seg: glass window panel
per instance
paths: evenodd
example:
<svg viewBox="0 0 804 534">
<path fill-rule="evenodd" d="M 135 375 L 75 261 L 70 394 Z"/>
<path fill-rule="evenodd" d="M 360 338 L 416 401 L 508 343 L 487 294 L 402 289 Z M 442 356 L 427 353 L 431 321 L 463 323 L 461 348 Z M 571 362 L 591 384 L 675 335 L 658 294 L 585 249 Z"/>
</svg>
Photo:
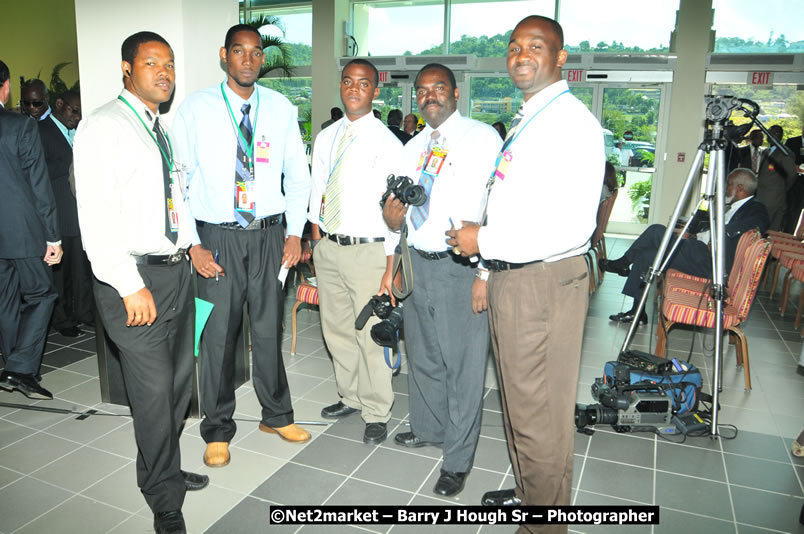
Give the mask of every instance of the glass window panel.
<svg viewBox="0 0 804 534">
<path fill-rule="evenodd" d="M 286 96 L 298 109 L 298 118 L 302 132 L 305 141 L 310 141 L 310 137 L 312 92 L 312 81 L 310 77 L 296 77 L 292 78 L 262 78 L 257 82 L 264 86 L 274 90 Z"/>
<path fill-rule="evenodd" d="M 713 0 L 714 16 L 713 28 L 716 32 L 715 53 L 804 53 L 804 27 L 802 23 L 801 6 L 787 0 L 768 0 L 759 4 L 753 1 L 743 0 Z"/>
<path fill-rule="evenodd" d="M 378 97 L 372 101 L 372 108 L 381 111 L 381 120 L 386 123 L 388 114 L 392 109 L 398 109 L 402 110 L 402 88 L 395 85 L 387 85 L 379 87 L 380 89 Z"/>
<path fill-rule="evenodd" d="M 517 110 L 522 104 L 521 92 L 515 87 L 508 76 L 471 76 L 470 81 L 470 117 L 490 125 L 498 121 L 503 122 L 507 129 Z"/>
<path fill-rule="evenodd" d="M 359 56 L 374 55 L 386 56 L 394 55 L 442 54 L 444 29 L 444 0 L 426 0 L 415 3 L 408 1 L 370 2 L 354 2 L 355 33 L 365 32 L 367 50 L 359 50 Z"/>
<path fill-rule="evenodd" d="M 279 18 L 279 24 L 275 26 L 263 26 L 260 30 L 265 36 L 273 36 L 283 39 L 288 45 L 292 64 L 296 66 L 312 64 L 312 7 L 298 7 L 294 8 L 253 10 L 250 19 L 256 19 L 262 16 L 273 16 Z M 284 27 L 284 35 L 282 30 Z"/>
<path fill-rule="evenodd" d="M 592 112 L 593 93 L 594 91 L 592 87 L 581 87 L 570 85 L 570 90 L 573 95 L 586 105 L 586 106 Z"/>
<path fill-rule="evenodd" d="M 554 14 L 555 0 L 492 0 L 488 1 L 468 0 L 453 0 L 451 4 L 450 54 L 474 54 L 480 57 L 504 57 L 506 53 L 509 37 L 514 25 L 520 20 L 529 15 L 544 15 L 552 18 Z"/>
<path fill-rule="evenodd" d="M 561 0 L 560 5 L 560 21 L 564 32 L 566 49 L 573 52 L 624 53 L 657 53 L 668 52 L 671 33 L 674 27 L 680 0 L 644 0 L 636 4 L 630 0 L 608 0 L 604 2 L 591 2 L 587 0 Z"/>
<path fill-rule="evenodd" d="M 804 91 L 797 89 L 796 85 L 784 85 L 778 84 L 768 88 L 759 89 L 749 85 L 740 85 L 714 84 L 712 90 L 713 94 L 722 95 L 730 95 L 751 100 L 760 106 L 760 111 L 758 118 L 767 127 L 777 124 L 783 127 L 785 140 L 794 137 L 800 136 L 804 122 Z M 742 112 L 734 111 L 731 116 L 732 123 L 739 125 L 749 121 Z M 766 139 L 763 146 L 769 146 Z"/>
</svg>

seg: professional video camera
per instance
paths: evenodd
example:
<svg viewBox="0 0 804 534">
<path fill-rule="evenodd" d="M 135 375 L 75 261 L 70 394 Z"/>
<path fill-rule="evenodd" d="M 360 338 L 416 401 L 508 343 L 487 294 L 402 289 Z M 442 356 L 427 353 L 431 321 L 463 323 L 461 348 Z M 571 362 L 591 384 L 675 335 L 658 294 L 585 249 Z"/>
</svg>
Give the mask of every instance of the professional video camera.
<svg viewBox="0 0 804 534">
<path fill-rule="evenodd" d="M 391 347 L 395 345 L 397 340 L 396 333 L 403 321 L 402 310 L 402 303 L 395 307 L 391 303 L 389 295 L 374 295 L 364 307 L 355 321 L 355 329 L 362 330 L 371 315 L 375 315 L 382 320 L 371 328 L 371 334 L 372 340 L 380 346 Z"/>
<path fill-rule="evenodd" d="M 404 205 L 423 206 L 427 200 L 427 195 L 423 186 L 414 184 L 412 180 L 406 176 L 396 176 L 392 174 L 387 177 L 387 191 L 382 195 L 379 206 L 384 207 L 387 199 L 392 192 Z"/>
<path fill-rule="evenodd" d="M 672 400 L 659 385 L 651 384 L 618 387 L 615 392 L 602 378 L 597 378 L 591 388 L 592 395 L 600 404 L 585 405 L 576 403 L 575 424 L 580 431 L 588 425 L 609 424 L 618 432 L 650 431 L 665 434 L 674 434 L 678 431 L 672 422 Z"/>
</svg>

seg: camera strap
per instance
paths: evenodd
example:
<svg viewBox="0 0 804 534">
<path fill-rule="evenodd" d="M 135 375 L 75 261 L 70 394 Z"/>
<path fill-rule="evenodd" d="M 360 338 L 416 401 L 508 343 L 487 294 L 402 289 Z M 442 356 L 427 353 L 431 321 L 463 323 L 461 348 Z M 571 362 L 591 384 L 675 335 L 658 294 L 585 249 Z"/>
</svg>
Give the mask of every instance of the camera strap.
<svg viewBox="0 0 804 534">
<path fill-rule="evenodd" d="M 390 369 L 395 370 L 399 368 L 401 364 L 401 355 L 398 349 L 398 330 L 397 332 L 397 350 L 395 351 L 396 357 L 395 362 L 392 364 L 390 360 L 390 355 L 391 349 L 388 347 L 384 347 L 384 355 L 386 364 Z"/>
<path fill-rule="evenodd" d="M 413 280 L 413 273 L 409 247 L 407 243 L 407 223 L 403 221 L 403 226 L 400 231 L 400 240 L 398 252 L 395 252 L 393 263 L 392 280 L 396 278 L 397 273 L 401 273 L 401 289 L 397 289 L 396 285 L 391 282 L 393 293 L 396 298 L 401 300 L 406 298 L 413 290 L 414 283 Z"/>
</svg>

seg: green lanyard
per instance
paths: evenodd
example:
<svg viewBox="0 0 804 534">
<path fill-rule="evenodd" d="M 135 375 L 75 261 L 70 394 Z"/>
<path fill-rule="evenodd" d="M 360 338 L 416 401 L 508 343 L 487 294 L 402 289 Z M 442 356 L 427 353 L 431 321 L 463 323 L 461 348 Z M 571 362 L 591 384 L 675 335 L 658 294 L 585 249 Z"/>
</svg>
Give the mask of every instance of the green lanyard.
<svg viewBox="0 0 804 534">
<path fill-rule="evenodd" d="M 252 130 L 252 137 L 251 141 L 248 145 L 242 132 L 238 126 L 228 99 L 224 90 L 224 82 L 221 82 L 221 92 L 226 103 L 234 129 L 242 141 L 244 146 L 246 146 L 246 154 L 250 163 L 252 160 L 253 149 L 259 110 L 259 93 L 257 88 L 253 89 L 257 92 L 257 100 L 255 114 L 255 118 Z"/>
<path fill-rule="evenodd" d="M 121 95 L 117 98 L 122 101 L 132 110 L 156 144 L 169 167 L 172 182 L 172 176 L 174 164 L 173 155 L 172 144 L 166 131 L 164 132 L 167 140 L 170 152 L 170 157 L 165 153 L 158 141 L 153 131 L 147 126 L 145 122 L 138 113 L 124 97 Z"/>
</svg>

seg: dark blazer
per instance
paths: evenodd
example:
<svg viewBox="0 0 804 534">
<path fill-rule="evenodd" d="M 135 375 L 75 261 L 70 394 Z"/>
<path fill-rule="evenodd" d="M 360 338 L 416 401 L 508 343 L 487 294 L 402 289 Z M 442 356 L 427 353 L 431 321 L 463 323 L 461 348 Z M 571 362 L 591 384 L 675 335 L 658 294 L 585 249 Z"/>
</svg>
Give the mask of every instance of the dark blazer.
<svg viewBox="0 0 804 534">
<path fill-rule="evenodd" d="M 44 257 L 47 241 L 60 241 L 56 209 L 36 121 L 28 117 L 0 109 L 0 258 L 10 259 Z"/>
<path fill-rule="evenodd" d="M 737 211 L 725 227 L 726 246 L 725 249 L 726 272 L 729 272 L 733 264 L 738 242 L 742 234 L 752 229 L 756 228 L 764 235 L 768 229 L 770 221 L 768 212 L 766 207 L 754 197 L 749 200 L 742 206 Z"/>
<path fill-rule="evenodd" d="M 72 191 L 69 180 L 70 167 L 73 161 L 73 149 L 53 120 L 51 115 L 47 118 L 38 122 L 39 130 L 57 209 L 59 221 L 59 227 L 63 236 L 80 236 L 78 220 L 76 199 Z"/>
<path fill-rule="evenodd" d="M 398 138 L 403 145 L 407 143 L 413 137 L 407 133 L 402 130 L 397 126 L 389 126 L 388 127 L 391 132 Z"/>
<path fill-rule="evenodd" d="M 792 155 L 795 160 L 796 165 L 801 165 L 804 161 L 804 155 L 801 150 L 802 146 L 802 136 L 798 136 L 796 137 L 788 139 L 785 144 L 792 151 Z"/>
</svg>

